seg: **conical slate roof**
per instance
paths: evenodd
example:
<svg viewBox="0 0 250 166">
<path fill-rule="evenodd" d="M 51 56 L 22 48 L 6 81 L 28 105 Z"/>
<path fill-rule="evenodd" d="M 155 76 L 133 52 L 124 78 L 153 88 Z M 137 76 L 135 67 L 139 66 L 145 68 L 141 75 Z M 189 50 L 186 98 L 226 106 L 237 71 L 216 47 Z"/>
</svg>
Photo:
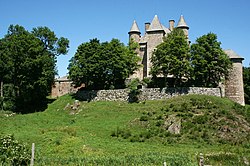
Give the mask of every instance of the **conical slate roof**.
<svg viewBox="0 0 250 166">
<path fill-rule="evenodd" d="M 228 55 L 230 59 L 239 59 L 244 60 L 244 58 L 240 56 L 234 51 L 232 49 L 228 49 L 223 51 Z"/>
<path fill-rule="evenodd" d="M 140 31 L 137 24 L 135 20 L 134 21 L 130 30 L 130 32 L 139 32 L 140 34 Z"/>
<path fill-rule="evenodd" d="M 189 29 L 189 28 L 186 22 L 185 21 L 184 17 L 183 16 L 182 14 L 177 25 L 177 28 L 185 28 Z"/>
<path fill-rule="evenodd" d="M 159 20 L 157 15 L 155 15 L 153 21 L 152 19 L 152 23 L 150 25 L 149 29 L 146 31 L 156 31 L 163 30 L 162 26 Z"/>
</svg>

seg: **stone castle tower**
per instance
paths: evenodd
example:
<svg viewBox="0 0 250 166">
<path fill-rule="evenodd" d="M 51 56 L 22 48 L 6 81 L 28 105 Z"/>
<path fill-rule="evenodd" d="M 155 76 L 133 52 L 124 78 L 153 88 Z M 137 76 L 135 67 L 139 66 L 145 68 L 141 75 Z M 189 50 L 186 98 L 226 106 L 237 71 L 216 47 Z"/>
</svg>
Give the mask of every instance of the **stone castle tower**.
<svg viewBox="0 0 250 166">
<path fill-rule="evenodd" d="M 244 94 L 243 76 L 242 72 L 243 74 L 242 67 L 243 69 L 242 62 L 245 59 L 241 57 L 236 53 L 233 50 L 229 49 L 230 50 L 225 50 L 225 52 L 229 57 L 231 60 L 233 64 L 232 68 L 230 71 L 228 78 L 225 83 L 225 96 L 230 99 L 242 105 L 245 105 Z"/>
<path fill-rule="evenodd" d="M 139 43 L 140 49 L 139 47 L 138 54 L 142 60 L 140 63 L 144 66 L 133 75 L 132 74 L 131 78 L 139 78 L 140 80 L 146 77 L 150 77 L 150 76 L 149 72 L 152 65 L 151 60 L 152 54 L 157 45 L 158 45 L 163 42 L 163 37 L 168 35 L 174 28 L 175 21 L 173 20 L 169 20 L 169 28 L 167 28 L 163 25 L 160 22 L 157 15 L 156 14 L 151 23 L 145 23 L 145 33 L 142 37 L 136 21 L 134 21 L 130 30 L 128 33 L 129 35 L 129 40 L 133 39 L 135 42 Z M 185 21 L 183 16 L 181 14 L 181 16 L 176 27 L 183 30 L 188 40 L 188 32 L 189 28 Z"/>
<path fill-rule="evenodd" d="M 169 20 L 169 28 L 167 28 L 163 25 L 160 22 L 156 14 L 151 23 L 145 23 L 145 33 L 142 37 L 136 21 L 134 21 L 131 28 L 129 32 L 128 32 L 130 41 L 132 39 L 139 44 L 140 47 L 138 51 L 138 55 L 142 60 L 140 63 L 143 67 L 137 71 L 129 78 L 138 78 L 141 80 L 146 77 L 150 77 L 150 74 L 149 74 L 152 64 L 150 60 L 153 52 L 157 45 L 163 42 L 163 37 L 167 36 L 175 27 L 175 20 Z M 245 59 L 238 55 L 232 50 L 225 50 L 225 52 L 229 57 L 233 63 L 233 67 L 230 72 L 228 79 L 225 82 L 225 87 L 223 91 L 225 91 L 225 97 L 226 97 L 242 105 L 245 105 L 244 98 L 243 76 L 242 67 L 242 61 Z M 188 41 L 189 41 L 188 37 L 188 33 L 189 27 L 186 22 L 183 16 L 181 15 L 176 28 L 181 28 L 186 36 Z"/>
</svg>

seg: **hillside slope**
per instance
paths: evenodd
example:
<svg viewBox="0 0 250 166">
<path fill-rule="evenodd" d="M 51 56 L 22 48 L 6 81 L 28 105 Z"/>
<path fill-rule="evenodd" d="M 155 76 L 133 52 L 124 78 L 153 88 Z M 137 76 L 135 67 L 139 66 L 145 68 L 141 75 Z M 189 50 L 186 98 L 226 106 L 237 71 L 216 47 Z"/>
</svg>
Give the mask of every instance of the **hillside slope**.
<svg viewBox="0 0 250 166">
<path fill-rule="evenodd" d="M 191 95 L 187 96 L 179 97 L 164 101 L 163 105 L 156 109 L 148 111 L 143 111 L 140 117 L 130 122 L 124 130 L 120 129 L 116 133 L 114 132 L 113 136 L 127 138 L 131 141 L 136 141 L 140 142 L 157 140 L 162 142 L 163 144 L 176 143 L 195 143 L 218 144 L 244 145 L 248 146 L 250 143 L 250 110 L 228 100 L 210 96 Z M 140 128 L 139 134 L 136 129 L 133 135 L 132 131 L 136 128 Z"/>
<path fill-rule="evenodd" d="M 205 164 L 240 165 L 246 165 L 250 160 L 250 145 L 249 141 L 250 125 L 250 108 L 243 107 L 228 100 L 215 97 L 194 95 L 177 97 L 169 100 L 151 101 L 130 104 L 125 102 L 81 102 L 77 101 L 68 94 L 58 99 L 49 105 L 47 111 L 23 115 L 14 115 L 10 116 L 3 113 L 0 114 L 0 135 L 13 134 L 19 140 L 25 142 L 29 145 L 34 142 L 36 145 L 36 161 L 38 165 L 120 165 L 162 165 L 163 161 L 166 161 L 168 165 L 197 165 L 197 160 L 198 154 L 202 152 L 206 156 Z"/>
</svg>

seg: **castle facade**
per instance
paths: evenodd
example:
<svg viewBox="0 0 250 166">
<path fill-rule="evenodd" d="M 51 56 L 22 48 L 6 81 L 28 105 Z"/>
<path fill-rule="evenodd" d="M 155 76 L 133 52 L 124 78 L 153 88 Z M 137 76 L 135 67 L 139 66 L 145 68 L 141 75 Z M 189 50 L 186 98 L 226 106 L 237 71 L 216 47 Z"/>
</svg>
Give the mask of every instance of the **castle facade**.
<svg viewBox="0 0 250 166">
<path fill-rule="evenodd" d="M 187 41 L 189 41 L 188 37 L 188 33 L 189 27 L 185 21 L 183 16 L 181 16 L 178 22 L 176 28 L 175 25 L 175 21 L 170 19 L 168 28 L 161 24 L 156 14 L 151 23 L 145 23 L 145 32 L 142 37 L 136 21 L 134 21 L 130 30 L 128 33 L 129 35 L 129 39 L 132 39 L 139 44 L 138 55 L 142 59 L 140 63 L 141 63 L 143 67 L 136 71 L 130 78 L 138 78 L 141 80 L 146 77 L 150 77 L 150 69 L 152 65 L 151 61 L 152 54 L 157 45 L 163 42 L 163 37 L 167 36 L 175 28 L 182 29 L 187 38 Z M 233 63 L 233 67 L 230 71 L 228 79 L 226 80 L 220 88 L 220 97 L 226 97 L 242 105 L 245 105 L 244 98 L 244 94 L 242 70 L 242 61 L 245 60 L 232 50 L 225 50 L 225 52 L 229 57 Z M 84 83 L 81 87 L 74 87 L 71 80 L 66 77 L 61 78 L 57 79 L 56 78 L 55 83 L 52 87 L 51 97 L 58 97 L 68 93 L 73 93 L 77 92 L 80 88 L 84 87 Z M 114 90 L 103 90 L 99 93 L 110 94 L 104 99 L 113 100 L 119 100 L 114 98 L 124 93 L 119 93 L 127 90 L 118 90 L 118 94 L 113 93 Z M 151 89 L 146 90 L 146 97 L 159 95 L 161 99 L 164 92 L 155 92 L 154 93 L 155 89 Z M 196 94 L 205 94 L 210 91 L 215 91 L 212 89 L 219 89 L 217 88 L 200 88 L 202 92 L 197 92 Z M 147 91 L 153 92 L 150 96 Z M 193 87 L 187 89 L 198 89 Z M 176 94 L 179 95 L 183 93 L 179 92 Z M 125 98 L 127 97 L 125 94 Z"/>
<path fill-rule="evenodd" d="M 133 74 L 130 78 L 138 78 L 141 80 L 146 77 L 150 77 L 150 70 L 152 66 L 151 59 L 153 52 L 157 45 L 163 42 L 163 38 L 167 36 L 175 28 L 182 29 L 189 43 L 188 33 L 189 27 L 186 22 L 183 16 L 181 15 L 176 27 L 175 26 L 175 20 L 169 20 L 169 26 L 168 28 L 161 24 L 157 15 L 155 15 L 151 23 L 145 23 L 145 32 L 143 36 L 141 36 L 141 32 L 138 27 L 136 21 L 134 21 L 129 32 L 128 31 L 129 36 L 129 40 L 133 40 L 139 44 L 138 56 L 142 59 L 141 60 L 142 67 Z M 244 91 L 242 65 L 242 61 L 245 60 L 232 50 L 230 48 L 229 50 L 225 50 L 225 52 L 231 60 L 233 65 L 232 69 L 231 69 L 227 80 L 222 84 L 221 89 L 222 93 L 222 97 L 226 97 L 242 105 L 245 105 L 244 96 Z"/>
<path fill-rule="evenodd" d="M 150 76 L 149 72 L 152 65 L 151 60 L 152 54 L 157 45 L 158 45 L 163 42 L 163 37 L 167 36 L 175 27 L 175 21 L 173 20 L 169 20 L 169 26 L 168 28 L 161 24 L 157 15 L 155 15 L 151 23 L 145 23 L 145 33 L 142 37 L 136 21 L 134 21 L 130 30 L 128 33 L 129 35 L 129 40 L 133 39 L 135 43 L 136 42 L 139 43 L 139 47 L 138 54 L 140 57 L 142 61 L 139 63 L 141 63 L 143 67 L 136 71 L 131 77 L 132 78 L 139 78 L 140 80 L 146 77 L 150 77 Z M 188 40 L 188 32 L 189 28 L 183 16 L 181 15 L 177 25 L 176 28 L 182 29 Z"/>
</svg>

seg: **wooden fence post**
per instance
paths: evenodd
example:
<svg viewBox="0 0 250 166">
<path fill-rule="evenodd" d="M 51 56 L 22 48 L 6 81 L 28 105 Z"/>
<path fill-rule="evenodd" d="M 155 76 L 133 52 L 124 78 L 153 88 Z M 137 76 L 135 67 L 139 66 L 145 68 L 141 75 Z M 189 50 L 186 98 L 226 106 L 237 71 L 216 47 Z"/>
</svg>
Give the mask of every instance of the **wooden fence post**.
<svg viewBox="0 0 250 166">
<path fill-rule="evenodd" d="M 1 94 L 0 94 L 3 99 L 3 81 L 1 81 L 0 88 L 1 86 L 0 91 Z"/>
<path fill-rule="evenodd" d="M 32 153 L 31 157 L 30 166 L 33 166 L 34 165 L 34 161 L 35 151 L 35 143 L 32 143 Z"/>
<path fill-rule="evenodd" d="M 0 90 L 1 104 L 0 102 L 1 106 L 1 107 L 2 112 L 4 108 L 3 104 L 4 106 L 4 100 L 3 96 L 4 98 L 3 94 L 4 96 L 3 91 L 3 81 L 1 80 L 0 86 Z"/>
<path fill-rule="evenodd" d="M 204 158 L 202 153 L 200 153 L 199 166 L 204 166 Z"/>
</svg>

